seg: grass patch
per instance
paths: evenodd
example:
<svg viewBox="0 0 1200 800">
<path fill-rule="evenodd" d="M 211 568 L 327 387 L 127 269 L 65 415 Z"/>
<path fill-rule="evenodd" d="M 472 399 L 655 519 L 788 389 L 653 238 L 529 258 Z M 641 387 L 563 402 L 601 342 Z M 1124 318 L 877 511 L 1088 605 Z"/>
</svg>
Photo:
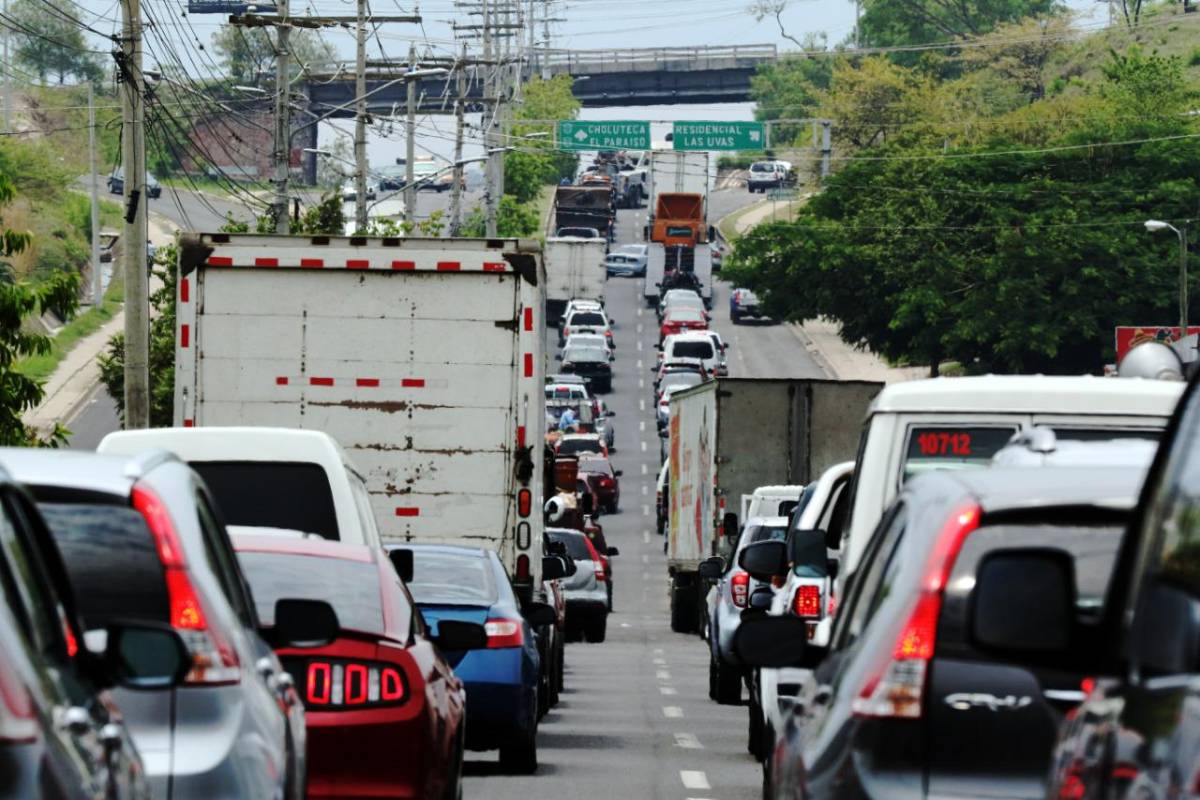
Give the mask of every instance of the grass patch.
<svg viewBox="0 0 1200 800">
<path fill-rule="evenodd" d="M 68 353 L 83 339 L 92 334 L 115 316 L 121 309 L 123 297 L 123 281 L 120 276 L 114 276 L 99 307 L 91 308 L 81 313 L 64 325 L 57 335 L 53 338 L 50 352 L 43 355 L 32 356 L 16 362 L 15 369 L 26 376 L 42 383 L 51 376 Z"/>
<path fill-rule="evenodd" d="M 549 217 L 550 210 L 557 187 L 557 185 L 548 185 L 542 187 L 537 197 L 533 202 L 536 210 L 539 227 L 542 236 L 544 237 Z"/>
<path fill-rule="evenodd" d="M 725 240 L 731 242 L 739 236 L 738 223 L 746 216 L 757 211 L 762 205 L 768 201 L 762 200 L 746 206 L 723 217 L 717 223 L 717 227 Z"/>
</svg>

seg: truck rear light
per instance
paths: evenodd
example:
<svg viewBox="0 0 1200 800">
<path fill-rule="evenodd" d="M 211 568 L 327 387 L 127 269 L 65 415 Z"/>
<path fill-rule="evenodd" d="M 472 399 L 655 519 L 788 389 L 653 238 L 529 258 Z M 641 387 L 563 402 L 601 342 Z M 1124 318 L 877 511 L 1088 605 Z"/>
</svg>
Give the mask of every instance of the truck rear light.
<svg viewBox="0 0 1200 800">
<path fill-rule="evenodd" d="M 164 578 L 168 596 L 169 622 L 180 634 L 192 655 L 192 667 L 184 680 L 184 685 L 213 685 L 237 683 L 240 679 L 240 663 L 236 652 L 228 640 L 218 631 L 209 625 L 202 598 L 191 579 L 179 537 L 167 508 L 153 491 L 143 485 L 134 485 L 131 497 L 133 507 L 143 516 L 154 540 L 164 571 Z"/>
<path fill-rule="evenodd" d="M 942 529 L 926 561 L 923 578 L 907 622 L 901 630 L 889 659 L 868 679 L 851 705 L 852 712 L 858 716 L 881 718 L 921 718 L 923 711 L 923 703 L 929 662 L 935 655 L 937 629 L 944 589 L 965 538 L 979 526 L 981 510 L 976 504 L 967 504 L 956 509 Z"/>
<path fill-rule="evenodd" d="M 526 582 L 531 578 L 530 567 L 530 561 L 528 555 L 523 554 L 518 556 L 516 563 L 516 580 Z"/>
<path fill-rule="evenodd" d="M 304 684 L 304 704 L 309 710 L 356 710 L 367 708 L 403 705 L 409 698 L 409 691 L 404 672 L 396 666 L 387 663 L 338 660 L 314 660 L 307 663 Z"/>
<path fill-rule="evenodd" d="M 750 578 L 749 574 L 739 569 L 732 577 L 730 581 L 732 599 L 735 606 L 739 608 L 744 608 L 747 606 Z"/>
<path fill-rule="evenodd" d="M 519 516 L 523 518 L 528 517 L 531 512 L 531 505 L 532 497 L 530 489 L 521 489 L 518 493 L 517 500 Z"/>
<path fill-rule="evenodd" d="M 487 620 L 484 627 L 487 635 L 487 649 L 515 647 L 521 646 L 524 642 L 523 627 L 522 621 L 503 618 L 493 618 Z"/>
<path fill-rule="evenodd" d="M 815 618 L 820 616 L 821 604 L 821 596 L 820 587 L 809 584 L 798 586 L 793 599 L 793 615 L 804 618 Z"/>
</svg>

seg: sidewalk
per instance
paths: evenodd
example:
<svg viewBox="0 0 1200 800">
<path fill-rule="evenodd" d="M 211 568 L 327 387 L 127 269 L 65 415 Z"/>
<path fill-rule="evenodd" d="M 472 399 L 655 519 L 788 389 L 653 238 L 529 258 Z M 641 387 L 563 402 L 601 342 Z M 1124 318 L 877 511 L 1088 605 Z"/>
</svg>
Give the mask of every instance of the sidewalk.
<svg viewBox="0 0 1200 800">
<path fill-rule="evenodd" d="M 97 358 L 104 351 L 111 336 L 124 330 L 124 315 L 123 310 L 89 336 L 79 341 L 66 355 L 44 386 L 45 394 L 41 404 L 22 415 L 25 423 L 43 432 L 51 430 L 57 422 L 68 425 L 91 395 L 100 378 Z M 177 225 L 162 217 L 149 221 L 149 241 L 158 246 L 172 243 Z"/>
</svg>

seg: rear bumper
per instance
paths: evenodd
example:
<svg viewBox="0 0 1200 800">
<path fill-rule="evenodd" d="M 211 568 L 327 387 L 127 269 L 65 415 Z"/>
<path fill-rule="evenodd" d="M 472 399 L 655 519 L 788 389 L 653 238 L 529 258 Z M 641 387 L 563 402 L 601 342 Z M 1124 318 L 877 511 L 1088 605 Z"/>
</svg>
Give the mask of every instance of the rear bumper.
<svg viewBox="0 0 1200 800">
<path fill-rule="evenodd" d="M 355 800 L 359 798 L 412 798 L 425 797 L 431 776 L 427 773 L 447 762 L 448 753 L 435 758 L 429 738 L 430 722 L 421 714 L 407 721 L 378 724 L 337 724 L 335 713 L 309 714 L 307 797 Z"/>
<path fill-rule="evenodd" d="M 526 658 L 526 650 L 521 647 L 471 651 L 455 667 L 455 672 L 464 682 L 466 694 L 466 718 L 467 748 L 473 750 L 486 750 L 495 748 L 512 736 L 532 729 L 537 711 L 538 664 L 535 657 Z"/>
</svg>

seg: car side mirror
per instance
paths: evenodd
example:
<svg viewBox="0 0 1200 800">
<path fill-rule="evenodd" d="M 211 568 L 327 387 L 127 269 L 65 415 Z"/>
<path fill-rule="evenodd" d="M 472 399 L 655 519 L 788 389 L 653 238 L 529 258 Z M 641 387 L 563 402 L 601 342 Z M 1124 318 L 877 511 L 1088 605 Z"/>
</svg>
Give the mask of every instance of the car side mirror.
<svg viewBox="0 0 1200 800">
<path fill-rule="evenodd" d="M 825 531 L 818 529 L 799 529 L 791 532 L 788 539 L 788 560 L 798 576 L 809 578 L 825 577 L 827 573 L 827 552 Z"/>
<path fill-rule="evenodd" d="M 340 627 L 336 612 L 328 602 L 304 599 L 278 599 L 275 606 L 274 625 L 270 631 L 269 642 L 276 648 L 311 648 L 324 646 L 338 637 Z"/>
<path fill-rule="evenodd" d="M 563 359 L 561 354 L 556 354 L 555 356 L 555 360 L 561 362 Z"/>
<path fill-rule="evenodd" d="M 771 616 L 761 615 L 742 619 L 733 637 L 733 649 L 743 665 L 764 668 L 784 668 L 804 665 L 808 655 L 807 622 L 795 616 Z"/>
<path fill-rule="evenodd" d="M 704 560 L 699 564 L 698 571 L 699 578 L 717 581 L 725 572 L 725 566 L 724 559 L 718 556 L 714 556 Z"/>
<path fill-rule="evenodd" d="M 566 577 L 567 572 L 565 563 L 559 556 L 544 556 L 542 563 L 542 574 L 543 580 L 556 580 Z"/>
<path fill-rule="evenodd" d="M 530 626 L 537 628 L 556 624 L 558 619 L 557 612 L 553 606 L 545 603 L 534 602 L 528 604 L 523 607 L 522 612 L 524 617 Z"/>
<path fill-rule="evenodd" d="M 1158 673 L 1171 674 L 1194 673 L 1200 661 L 1200 603 L 1186 591 L 1164 582 L 1160 577 L 1148 582 L 1139 597 L 1133 636 L 1133 651 L 1136 662 Z"/>
<path fill-rule="evenodd" d="M 168 626 L 140 622 L 136 623 L 112 625 L 103 630 L 86 632 L 85 639 L 94 638 L 96 634 L 104 635 L 101 658 L 108 680 L 117 686 L 135 690 L 157 690 L 180 684 L 193 667 L 193 659 L 187 646 L 178 632 Z"/>
<path fill-rule="evenodd" d="M 618 548 L 614 546 L 608 546 L 606 553 L 609 557 L 615 557 L 620 555 L 620 552 Z"/>
<path fill-rule="evenodd" d="M 737 538 L 739 531 L 739 526 L 737 514 L 733 512 L 727 512 L 722 519 L 722 535 L 727 538 L 732 539 Z"/>
<path fill-rule="evenodd" d="M 623 475 L 623 470 L 617 470 L 615 471 L 614 472 L 614 476 L 617 477 L 622 477 Z"/>
<path fill-rule="evenodd" d="M 788 567 L 786 542 L 775 540 L 758 542 L 745 546 L 738 558 L 738 565 L 757 580 L 769 580 L 774 576 L 786 574 Z"/>
<path fill-rule="evenodd" d="M 774 593 L 770 587 L 760 586 L 753 591 L 750 596 L 748 602 L 748 609 L 752 611 L 766 611 L 770 609 L 774 599 Z"/>
<path fill-rule="evenodd" d="M 1069 647 L 1076 603 L 1073 565 L 1069 556 L 1061 551 L 1045 549 L 1023 549 L 996 552 L 986 557 L 977 570 L 975 586 L 970 596 L 969 627 L 971 639 L 979 647 L 1007 654 L 1062 653 Z"/>
<path fill-rule="evenodd" d="M 485 649 L 488 643 L 488 637 L 484 626 L 466 621 L 444 619 L 437 621 L 437 634 L 433 639 L 438 648 L 446 652 Z"/>
<path fill-rule="evenodd" d="M 412 583 L 414 576 L 414 556 L 413 551 L 401 548 L 388 550 L 388 556 L 396 572 L 405 584 Z"/>
</svg>

